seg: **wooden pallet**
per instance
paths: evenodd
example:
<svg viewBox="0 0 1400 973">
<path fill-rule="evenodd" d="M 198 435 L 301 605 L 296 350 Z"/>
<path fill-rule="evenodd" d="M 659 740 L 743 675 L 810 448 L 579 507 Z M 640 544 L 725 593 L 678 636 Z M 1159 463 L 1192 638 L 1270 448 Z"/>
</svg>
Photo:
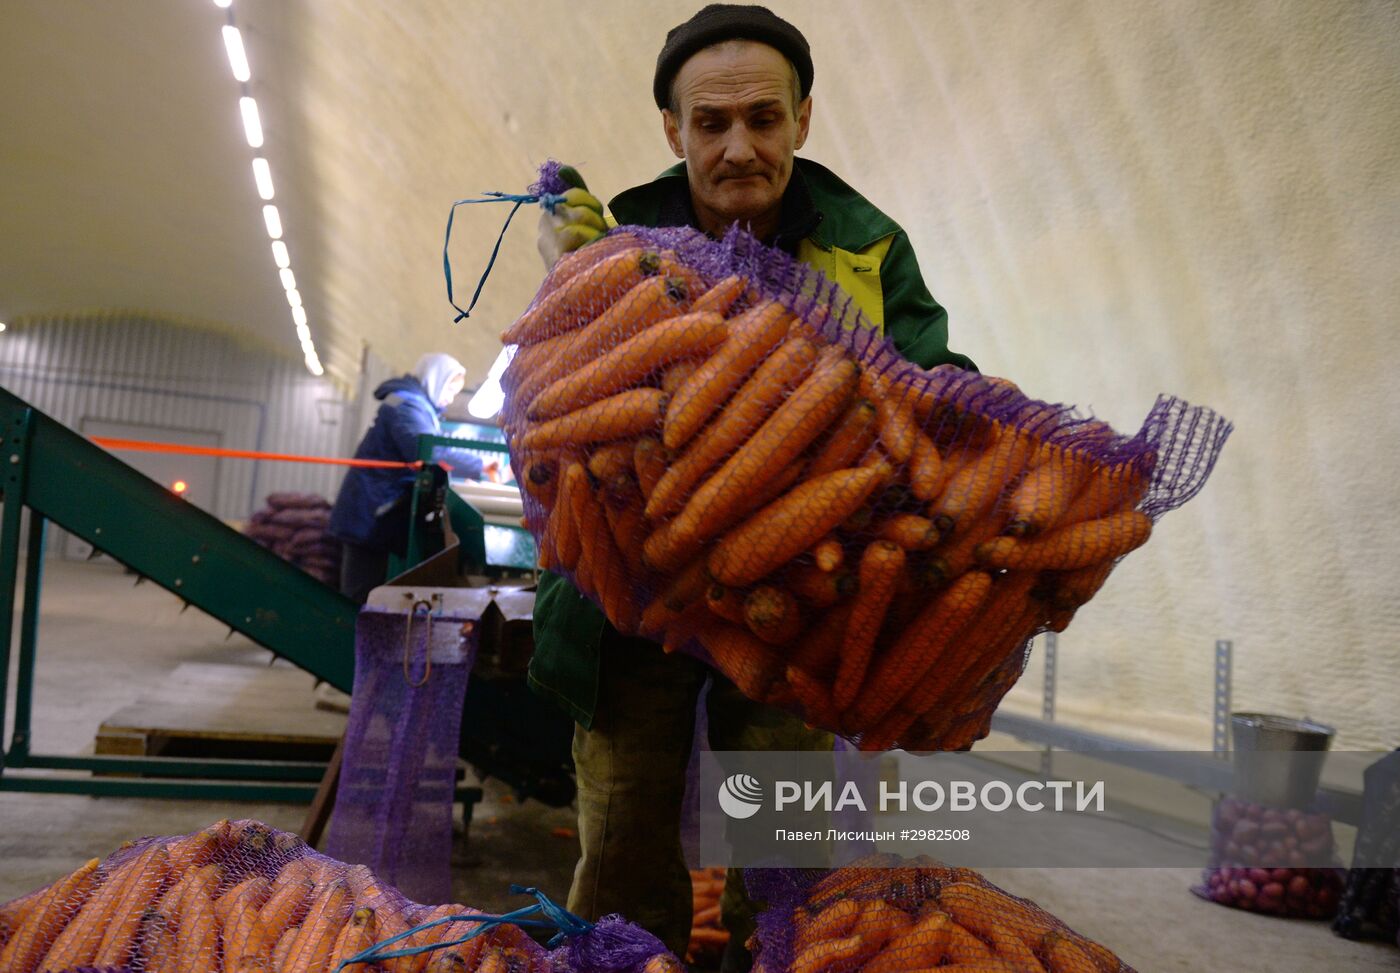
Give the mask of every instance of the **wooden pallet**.
<svg viewBox="0 0 1400 973">
<path fill-rule="evenodd" d="M 137 701 L 112 714 L 99 726 L 94 745 L 97 754 L 221 757 L 235 759 L 329 760 L 345 730 L 346 715 L 316 708 L 313 676 L 288 665 L 261 666 L 183 663 L 161 682 L 152 685 Z"/>
</svg>

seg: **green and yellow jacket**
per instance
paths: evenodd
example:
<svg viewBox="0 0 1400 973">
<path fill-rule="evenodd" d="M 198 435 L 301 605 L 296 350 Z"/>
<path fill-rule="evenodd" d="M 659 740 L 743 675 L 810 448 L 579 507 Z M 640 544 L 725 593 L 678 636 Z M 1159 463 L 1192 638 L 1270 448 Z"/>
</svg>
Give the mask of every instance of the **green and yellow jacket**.
<svg viewBox="0 0 1400 973">
<path fill-rule="evenodd" d="M 901 227 L 828 169 L 808 160 L 798 158 L 782 204 L 779 230 L 768 243 L 817 268 L 848 292 L 873 326 L 890 339 L 905 358 L 925 368 L 947 363 L 972 370 L 971 360 L 948 349 L 947 313 L 928 292 L 906 233 Z M 534 615 L 535 650 L 529 669 L 529 683 L 536 691 L 560 703 L 584 728 L 591 728 L 598 693 L 599 647 L 606 621 L 601 611 L 561 576 L 546 572 L 540 578 Z M 684 164 L 680 162 L 652 182 L 623 192 L 608 204 L 618 225 L 663 226 L 696 225 Z"/>
</svg>

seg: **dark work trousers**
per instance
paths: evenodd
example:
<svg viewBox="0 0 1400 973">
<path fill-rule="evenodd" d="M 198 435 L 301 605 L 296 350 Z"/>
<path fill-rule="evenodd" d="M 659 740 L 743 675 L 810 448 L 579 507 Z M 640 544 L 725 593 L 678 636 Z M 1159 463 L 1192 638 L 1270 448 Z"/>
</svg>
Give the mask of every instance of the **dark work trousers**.
<svg viewBox="0 0 1400 973">
<path fill-rule="evenodd" d="M 388 569 L 389 553 L 343 541 L 339 591 L 359 605 L 365 604 L 371 591 L 385 582 Z"/>
</svg>

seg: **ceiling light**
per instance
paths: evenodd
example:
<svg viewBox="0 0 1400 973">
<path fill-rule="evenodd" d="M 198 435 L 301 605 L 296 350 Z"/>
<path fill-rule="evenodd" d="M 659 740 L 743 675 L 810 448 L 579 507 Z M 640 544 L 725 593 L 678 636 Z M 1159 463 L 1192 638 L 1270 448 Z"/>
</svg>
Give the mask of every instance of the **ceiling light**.
<svg viewBox="0 0 1400 973">
<path fill-rule="evenodd" d="M 2 333 L 6 330 L 7 326 L 4 322 L 0 322 L 0 333 Z"/>
<path fill-rule="evenodd" d="M 273 241 L 271 245 L 275 262 L 279 268 L 285 268 L 290 266 L 289 254 L 285 243 L 279 239 Z"/>
<path fill-rule="evenodd" d="M 278 210 L 275 205 L 267 205 L 263 207 L 263 212 L 268 234 L 275 240 L 281 238 L 283 230 Z"/>
<path fill-rule="evenodd" d="M 265 158 L 257 157 L 252 160 L 252 164 L 255 181 L 260 197 L 265 200 L 270 200 L 274 198 L 274 192 L 269 163 Z"/>
<path fill-rule="evenodd" d="M 263 144 L 263 133 L 257 106 L 253 97 L 240 97 L 240 109 L 248 143 L 252 148 L 260 148 Z"/>
<path fill-rule="evenodd" d="M 313 375 L 319 377 L 324 374 L 324 370 L 318 357 L 313 352 L 305 355 L 305 362 L 308 369 Z"/>
<path fill-rule="evenodd" d="M 221 9 L 226 9 L 231 6 L 232 0 L 213 0 L 214 4 Z"/>
<path fill-rule="evenodd" d="M 282 268 L 279 272 L 283 287 L 288 291 L 296 289 L 296 284 L 294 275 L 290 268 Z"/>
<path fill-rule="evenodd" d="M 289 303 L 293 308 L 302 306 L 302 299 L 299 291 L 294 288 L 286 291 L 286 296 Z"/>
<path fill-rule="evenodd" d="M 231 25 L 227 25 L 222 28 L 223 37 L 231 68 L 235 79 L 241 82 L 246 82 L 250 80 L 250 69 L 239 29 Z"/>
<path fill-rule="evenodd" d="M 292 307 L 292 316 L 299 330 L 307 326 L 307 314 L 303 306 Z"/>
<path fill-rule="evenodd" d="M 315 356 L 315 350 L 314 345 L 309 336 L 299 338 L 301 350 L 302 348 L 304 355 L 311 356 Z"/>
<path fill-rule="evenodd" d="M 308 326 L 303 322 L 296 324 L 296 332 L 300 341 L 304 343 L 309 343 L 311 339 Z M 300 308 L 295 310 L 301 310 Z"/>
</svg>

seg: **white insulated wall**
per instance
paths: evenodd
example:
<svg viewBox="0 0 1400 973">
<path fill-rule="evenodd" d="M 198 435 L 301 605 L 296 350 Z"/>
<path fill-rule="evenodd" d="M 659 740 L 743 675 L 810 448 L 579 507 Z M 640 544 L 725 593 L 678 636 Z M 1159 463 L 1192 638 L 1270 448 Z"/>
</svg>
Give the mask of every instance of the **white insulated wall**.
<svg viewBox="0 0 1400 973">
<path fill-rule="evenodd" d="M 72 429 L 80 430 L 85 419 L 216 433 L 223 448 L 318 456 L 345 456 L 347 401 L 334 384 L 311 376 L 302 364 L 220 331 L 126 312 L 103 312 L 53 318 L 30 316 L 14 321 L 0 337 L 0 385 Z M 271 491 L 287 490 L 316 493 L 333 500 L 343 473 L 338 467 L 220 458 L 213 514 L 224 519 L 246 519 Z"/>
</svg>

